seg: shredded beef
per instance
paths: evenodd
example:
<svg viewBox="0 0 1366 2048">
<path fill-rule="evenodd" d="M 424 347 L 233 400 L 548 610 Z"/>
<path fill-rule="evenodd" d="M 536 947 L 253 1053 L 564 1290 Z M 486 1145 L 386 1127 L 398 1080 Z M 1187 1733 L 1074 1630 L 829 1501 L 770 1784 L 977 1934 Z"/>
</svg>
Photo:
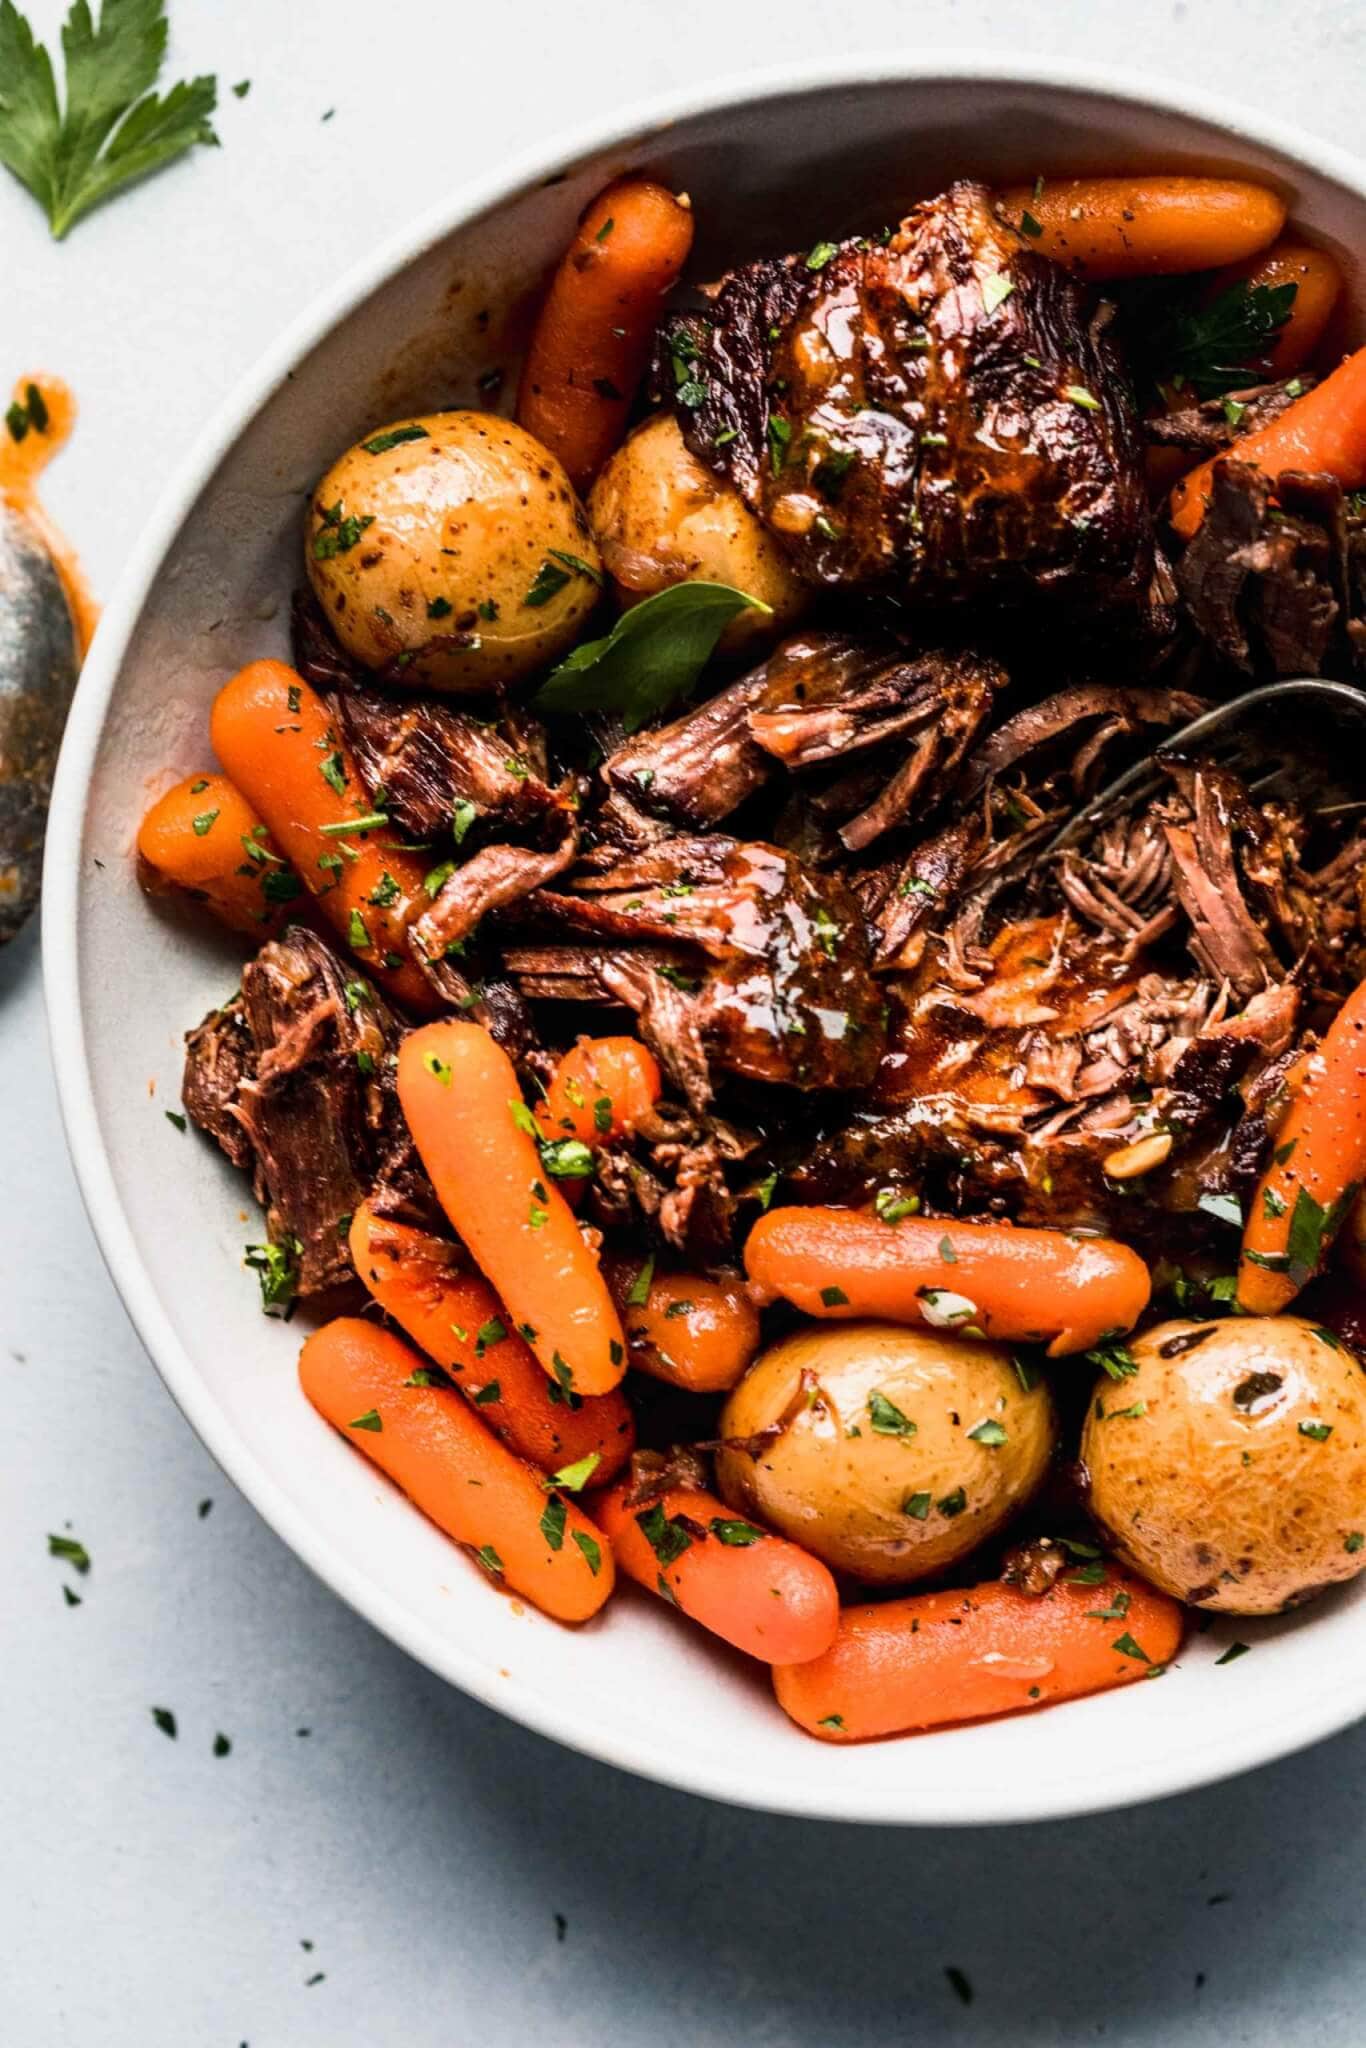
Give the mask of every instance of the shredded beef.
<svg viewBox="0 0 1366 2048">
<path fill-rule="evenodd" d="M 346 1227 L 357 1206 L 378 1183 L 419 1185 L 423 1181 L 397 1102 L 392 1072 L 400 1028 L 385 1002 L 311 931 L 293 926 L 263 948 L 243 972 L 242 994 L 189 1034 L 183 1100 L 191 1118 L 217 1140 L 235 1165 L 251 1167 L 255 1194 L 265 1207 L 268 1237 L 296 1262 L 298 1292 L 312 1294 L 351 1276 Z"/>
</svg>

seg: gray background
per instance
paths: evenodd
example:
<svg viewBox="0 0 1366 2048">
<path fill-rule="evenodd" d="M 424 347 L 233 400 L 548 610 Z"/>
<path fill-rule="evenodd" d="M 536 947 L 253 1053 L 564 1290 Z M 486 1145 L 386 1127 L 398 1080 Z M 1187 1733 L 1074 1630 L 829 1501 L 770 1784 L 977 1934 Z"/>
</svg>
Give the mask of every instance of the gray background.
<svg viewBox="0 0 1366 2048">
<path fill-rule="evenodd" d="M 877 2043 L 1353 2044 L 1363 2040 L 1366 1728 L 1214 1791 L 1099 1820 L 990 1834 L 858 1830 L 749 1816 L 640 1784 L 521 1732 L 440 1685 L 352 1616 L 284 1550 L 201 1452 L 135 1340 L 98 1261 L 64 1155 L 45 1041 L 34 935 L 0 955 L 0 1129 L 10 1188 L 0 1266 L 0 2042 L 19 2048 L 347 2048 L 350 2043 L 472 2048 L 550 2039 L 569 2048 L 832 2048 Z M 1358 142 L 1366 12 L 1344 0 L 1286 8 L 1266 0 L 862 2 L 781 7 L 766 0 L 457 6 L 426 0 L 174 0 L 174 74 L 216 69 L 224 92 L 221 154 L 204 153 L 51 245 L 36 208 L 0 173 L 0 383 L 33 366 L 68 375 L 84 415 L 48 491 L 105 596 L 166 472 L 217 400 L 285 320 L 349 262 L 451 183 L 542 134 L 691 78 L 830 51 L 960 47 L 1105 60 L 1222 89 L 1349 147 Z M 46 1555 L 46 1533 L 70 1524 L 93 1552 L 93 1572 L 80 1580 Z M 153 1703 L 176 1712 L 175 1743 L 152 1724 Z M 945 1968 L 967 1972 L 974 2003 L 960 2003 Z M 59 9 L 38 0 L 33 21 L 50 32 Z"/>
</svg>

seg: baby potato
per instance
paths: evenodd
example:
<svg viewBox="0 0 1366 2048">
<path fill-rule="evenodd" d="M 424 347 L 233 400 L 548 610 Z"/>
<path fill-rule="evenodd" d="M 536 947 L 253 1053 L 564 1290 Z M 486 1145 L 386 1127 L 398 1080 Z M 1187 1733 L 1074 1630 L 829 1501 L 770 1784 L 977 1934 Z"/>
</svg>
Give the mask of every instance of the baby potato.
<svg viewBox="0 0 1366 2048">
<path fill-rule="evenodd" d="M 582 507 L 558 461 L 522 427 L 487 413 L 455 411 L 393 422 L 351 447 L 322 479 L 310 500 L 305 539 L 306 573 L 339 641 L 354 658 L 373 670 L 400 663 L 389 671 L 404 683 L 457 693 L 483 692 L 518 681 L 562 655 L 580 638 L 600 596 L 601 561 Z"/>
<path fill-rule="evenodd" d="M 775 1345 L 755 1361 L 724 1407 L 719 1433 L 728 1443 L 715 1460 L 718 1486 L 729 1503 L 788 1536 L 832 1567 L 868 1583 L 901 1584 L 941 1574 L 999 1529 L 1031 1495 L 1044 1476 L 1056 1435 L 1052 1401 L 1045 1384 L 1026 1392 L 1005 1347 L 920 1329 L 869 1321 L 809 1327 Z"/>
<path fill-rule="evenodd" d="M 810 594 L 790 569 L 781 548 L 733 489 L 716 478 L 688 451 L 674 416 L 659 414 L 640 425 L 611 457 L 593 485 L 588 502 L 589 518 L 622 609 L 680 581 L 706 581 L 726 584 L 770 605 L 772 616 L 750 609 L 729 622 L 718 644 L 723 652 L 777 638 L 806 610 Z"/>
<path fill-rule="evenodd" d="M 1242 1615 L 1272 1614 L 1301 1604 L 1336 1581 L 1352 1578 L 1366 1565 L 1366 1373 L 1334 1336 L 1296 1316 L 1162 1323 L 1128 1344 L 1139 1371 L 1119 1383 L 1101 1379 L 1083 1433 L 1081 1456 L 1090 1479 L 1090 1509 L 1123 1560 L 1156 1586 L 1194 1605 Z"/>
</svg>

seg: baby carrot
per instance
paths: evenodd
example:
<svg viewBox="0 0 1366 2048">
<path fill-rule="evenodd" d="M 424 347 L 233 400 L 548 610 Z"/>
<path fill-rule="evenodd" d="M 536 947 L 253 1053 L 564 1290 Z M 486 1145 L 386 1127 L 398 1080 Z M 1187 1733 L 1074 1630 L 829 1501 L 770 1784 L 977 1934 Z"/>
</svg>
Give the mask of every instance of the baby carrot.
<svg viewBox="0 0 1366 2048">
<path fill-rule="evenodd" d="M 759 1301 L 781 1298 L 817 1318 L 883 1318 L 1001 1339 L 1048 1343 L 1050 1356 L 1089 1349 L 1105 1335 L 1131 1329 L 1150 1297 L 1150 1277 L 1139 1255 L 1115 1241 L 1048 1230 L 906 1218 L 893 1226 L 866 1212 L 818 1207 L 772 1209 L 754 1225 L 744 1249 L 745 1268 Z"/>
<path fill-rule="evenodd" d="M 1285 203 L 1267 187 L 1239 179 L 1141 173 L 1129 176 L 1054 179 L 1007 188 L 998 195 L 998 211 L 1024 234 L 1031 247 L 1090 279 L 1102 280 L 1196 272 L 1234 263 L 1265 249 L 1281 231 L 1286 215 Z"/>
<path fill-rule="evenodd" d="M 400 1102 L 411 1133 L 446 1215 L 548 1374 L 568 1393 L 603 1395 L 621 1381 L 626 1366 L 625 1340 L 605 1280 L 531 1133 L 538 1129 L 522 1098 L 513 1064 L 488 1031 L 476 1023 L 451 1020 L 434 1023 L 408 1035 L 400 1048 L 397 1079 Z"/>
<path fill-rule="evenodd" d="M 766 1662 L 799 1663 L 821 1655 L 833 1642 L 839 1616 L 837 1588 L 828 1568 L 794 1544 L 738 1517 L 712 1494 L 690 1488 L 672 1487 L 647 1503 L 631 1505 L 632 1483 L 624 1479 L 595 1503 L 621 1570 L 735 1647 Z"/>
<path fill-rule="evenodd" d="M 288 665 L 264 659 L 247 665 L 218 692 L 211 714 L 211 735 L 217 756 L 249 803 L 257 808 L 327 920 L 370 972 L 397 1000 L 422 1015 L 436 1007 L 435 994 L 412 958 L 407 928 L 428 906 L 423 859 L 399 847 L 397 830 L 369 804 L 353 761 L 321 698 Z"/>
<path fill-rule="evenodd" d="M 1366 1177 L 1366 982 L 1359 984 L 1333 1020 L 1320 1046 L 1304 1060 L 1301 1081 L 1273 1140 L 1272 1159 L 1251 1201 L 1244 1230 L 1237 1297 L 1239 1307 L 1250 1314 L 1278 1314 L 1318 1270 L 1336 1232 Z"/>
<path fill-rule="evenodd" d="M 808 1733 L 832 1742 L 851 1742 L 974 1720 L 1088 1694 L 1155 1675 L 1176 1655 L 1183 1634 L 1181 1605 L 1136 1578 L 1108 1567 L 1102 1584 L 1060 1581 L 1039 1598 L 999 1581 L 843 1609 L 833 1647 L 813 1661 L 774 1668 L 774 1687 L 780 1706 Z"/>
<path fill-rule="evenodd" d="M 688 1271 L 655 1272 L 654 1260 L 616 1254 L 604 1259 L 604 1268 L 626 1332 L 630 1365 L 689 1393 L 714 1393 L 733 1389 L 758 1351 L 760 1336 L 759 1315 L 741 1279 L 735 1274 L 714 1278 Z"/>
<path fill-rule="evenodd" d="M 1238 441 L 1234 450 L 1237 460 L 1256 466 L 1274 481 L 1287 470 L 1330 474 L 1350 491 L 1366 484 L 1366 351 L 1366 347 L 1349 356 L 1327 377 L 1268 424 Z M 1173 528 L 1187 540 L 1198 530 L 1211 494 L 1214 462 L 1221 458 L 1211 457 L 1179 481 L 1172 492 L 1170 517 Z"/>
<path fill-rule="evenodd" d="M 469 1547 L 489 1575 L 560 1621 L 578 1622 L 597 1612 L 613 1590 L 614 1572 L 610 1544 L 574 1501 L 547 1487 L 540 1474 L 516 1457 L 494 1438 L 458 1393 L 427 1383 L 425 1360 L 393 1334 L 361 1318 L 338 1318 L 315 1332 L 303 1345 L 298 1370 L 304 1394 L 324 1418 L 386 1473 L 431 1520 L 456 1541 Z"/>
<path fill-rule="evenodd" d="M 355 1211 L 349 1236 L 350 1252 L 357 1272 L 375 1300 L 478 1408 L 481 1420 L 508 1448 L 546 1472 L 574 1472 L 576 1488 L 604 1485 L 616 1475 L 634 1447 L 634 1417 L 620 1388 L 598 1396 L 569 1399 L 556 1380 L 548 1379 L 496 1295 L 481 1275 L 461 1268 L 459 1246 L 420 1229 L 376 1214 L 368 1200 Z"/>
<path fill-rule="evenodd" d="M 660 1070 L 652 1053 L 639 1041 L 623 1035 L 598 1038 L 581 1037 L 562 1057 L 535 1112 L 548 1138 L 574 1137 L 590 1145 L 632 1133 L 638 1121 L 654 1107 L 663 1091 Z"/>
<path fill-rule="evenodd" d="M 1249 366 L 1258 376 L 1274 379 L 1288 378 L 1308 362 L 1321 339 L 1341 295 L 1343 280 L 1340 265 L 1326 251 L 1291 240 L 1282 240 L 1262 254 L 1220 272 L 1211 281 L 1209 297 L 1213 300 L 1231 287 L 1244 282 L 1250 289 L 1296 287 L 1287 317 L 1264 355 L 1253 359 Z"/>
<path fill-rule="evenodd" d="M 277 850 L 266 827 L 227 776 L 206 770 L 185 778 L 155 801 L 144 816 L 138 831 L 138 852 L 157 882 L 174 885 L 202 900 L 225 925 L 260 940 L 273 934 L 305 893 L 301 880 Z"/>
<path fill-rule="evenodd" d="M 650 179 L 627 178 L 606 189 L 585 211 L 574 238 L 553 279 L 533 333 L 517 395 L 516 420 L 560 459 L 577 490 L 586 487 L 623 435 L 634 393 L 644 371 L 663 298 L 676 282 L 690 253 L 694 225 L 689 204 Z"/>
</svg>

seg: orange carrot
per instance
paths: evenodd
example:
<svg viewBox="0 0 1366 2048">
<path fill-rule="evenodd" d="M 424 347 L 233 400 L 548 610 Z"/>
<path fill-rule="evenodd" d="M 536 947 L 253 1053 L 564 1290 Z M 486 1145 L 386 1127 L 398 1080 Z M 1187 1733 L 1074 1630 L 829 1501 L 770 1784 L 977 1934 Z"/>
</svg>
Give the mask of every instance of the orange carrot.
<svg viewBox="0 0 1366 2048">
<path fill-rule="evenodd" d="M 877 1318 L 921 1324 L 1008 1341 L 1048 1342 L 1050 1355 L 1086 1350 L 1106 1335 L 1131 1329 L 1150 1297 L 1150 1277 L 1139 1255 L 1115 1241 L 1044 1230 L 907 1218 L 891 1226 L 868 1212 L 813 1207 L 773 1209 L 755 1223 L 744 1249 L 746 1271 L 760 1301 L 782 1297 L 806 1314 L 821 1318 Z"/>
<path fill-rule="evenodd" d="M 688 204 L 654 181 L 629 177 L 606 189 L 588 208 L 550 286 L 528 349 L 517 399 L 516 420 L 558 457 L 578 490 L 585 488 L 622 437 L 633 397 L 648 360 L 654 330 L 664 296 L 678 280 L 691 248 L 694 222 Z"/>
<path fill-rule="evenodd" d="M 459 1246 L 420 1229 L 377 1215 L 368 1200 L 355 1211 L 348 1240 L 356 1271 L 376 1301 L 476 1406 L 484 1424 L 514 1452 L 546 1472 L 573 1473 L 575 1490 L 609 1483 L 625 1462 L 634 1445 L 634 1417 L 621 1389 L 585 1399 L 569 1399 L 556 1381 L 548 1379 L 496 1295 L 482 1276 L 461 1268 Z"/>
<path fill-rule="evenodd" d="M 399 848 L 400 833 L 369 802 L 355 766 L 319 696 L 288 665 L 264 659 L 247 665 L 218 692 L 210 718 L 214 748 L 232 780 L 261 814 L 285 854 L 293 861 L 322 915 L 392 996 L 421 1015 L 436 1008 L 435 994 L 414 961 L 408 943 L 408 927 L 428 906 L 423 858 Z"/>
<path fill-rule="evenodd" d="M 524 1103 L 512 1063 L 487 1030 L 473 1022 L 441 1021 L 409 1034 L 400 1048 L 397 1079 L 400 1102 L 413 1139 L 448 1218 L 546 1371 L 568 1393 L 603 1395 L 620 1381 L 627 1365 L 623 1332 L 600 1268 L 530 1134 L 538 1127 Z"/>
<path fill-rule="evenodd" d="M 799 1663 L 821 1655 L 834 1641 L 839 1615 L 837 1587 L 827 1567 L 793 1544 L 732 1513 L 718 1498 L 699 1490 L 676 1486 L 644 1504 L 631 1505 L 632 1483 L 624 1479 L 595 1503 L 622 1571 L 737 1648 L 766 1662 Z"/>
<path fill-rule="evenodd" d="M 1291 1104 L 1275 1134 L 1272 1160 L 1252 1199 L 1244 1229 L 1237 1298 L 1240 1309 L 1257 1314 L 1279 1314 L 1320 1267 L 1334 1235 L 1366 1177 L 1366 982 L 1359 984 L 1332 1021 L 1320 1047 L 1306 1058 Z"/>
<path fill-rule="evenodd" d="M 998 195 L 998 211 L 1025 234 L 1030 246 L 1089 279 L 1102 280 L 1196 272 L 1235 263 L 1268 247 L 1280 232 L 1286 218 L 1285 202 L 1264 186 L 1238 179 L 1140 173 L 1131 176 L 1059 179 L 1007 188 Z"/>
<path fill-rule="evenodd" d="M 227 776 L 209 770 L 184 779 L 151 804 L 138 830 L 138 852 L 157 882 L 177 886 L 203 901 L 225 925 L 259 940 L 270 935 L 293 913 L 305 892 L 299 878 L 277 850 L 266 827 Z"/>
<path fill-rule="evenodd" d="M 1260 255 L 1219 272 L 1211 282 L 1209 297 L 1214 299 L 1237 283 L 1246 283 L 1250 288 L 1296 286 L 1289 313 L 1267 352 L 1249 365 L 1260 376 L 1275 379 L 1290 377 L 1310 360 L 1340 299 L 1343 281 L 1340 266 L 1327 252 L 1287 238 Z"/>
<path fill-rule="evenodd" d="M 616 1254 L 604 1258 L 604 1271 L 623 1318 L 630 1365 L 685 1391 L 707 1394 L 733 1389 L 758 1350 L 760 1335 L 759 1314 L 738 1274 L 714 1278 L 690 1271 L 655 1272 L 654 1260 Z"/>
<path fill-rule="evenodd" d="M 639 1041 L 622 1035 L 599 1038 L 582 1037 L 561 1058 L 535 1113 L 548 1138 L 574 1137 L 590 1145 L 633 1133 L 636 1123 L 656 1105 L 662 1091 L 661 1073 L 653 1054 Z"/>
<path fill-rule="evenodd" d="M 1347 357 L 1324 381 L 1295 401 L 1266 426 L 1240 439 L 1232 452 L 1239 461 L 1255 465 L 1274 481 L 1285 471 L 1327 472 L 1349 490 L 1366 484 L 1366 351 L 1366 347 Z M 1171 498 L 1171 526 L 1188 540 L 1200 526 L 1211 494 L 1214 457 L 1196 467 L 1174 487 Z"/>
<path fill-rule="evenodd" d="M 832 1742 L 852 1742 L 974 1720 L 1088 1694 L 1151 1676 L 1167 1665 L 1180 1646 L 1183 1616 L 1180 1604 L 1136 1578 L 1109 1567 L 1103 1584 L 1060 1581 L 1039 1598 L 999 1581 L 843 1609 L 835 1642 L 828 1652 L 805 1664 L 791 1662 L 773 1672 L 775 1691 L 782 1709 L 808 1733 Z"/>
<path fill-rule="evenodd" d="M 614 1570 L 609 1542 L 573 1500 L 546 1486 L 540 1474 L 494 1439 L 459 1394 L 425 1382 L 425 1360 L 393 1334 L 361 1318 L 340 1318 L 319 1329 L 305 1342 L 298 1366 L 303 1392 L 322 1416 L 384 1471 L 447 1535 L 470 1548 L 489 1575 L 557 1619 L 577 1623 L 597 1612 L 613 1590 Z"/>
</svg>

